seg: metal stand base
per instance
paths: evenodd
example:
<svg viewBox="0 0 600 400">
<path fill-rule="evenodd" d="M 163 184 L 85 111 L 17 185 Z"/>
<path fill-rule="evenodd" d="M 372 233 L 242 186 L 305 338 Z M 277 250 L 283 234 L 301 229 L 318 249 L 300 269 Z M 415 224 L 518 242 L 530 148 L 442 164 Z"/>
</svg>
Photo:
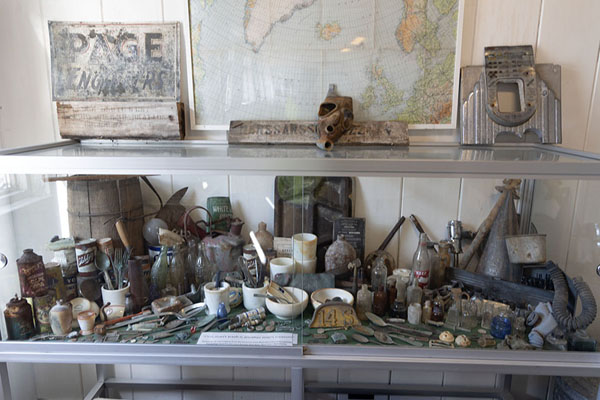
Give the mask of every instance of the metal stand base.
<svg viewBox="0 0 600 400">
<path fill-rule="evenodd" d="M 514 396 L 510 394 L 511 376 L 504 376 L 504 382 L 502 388 L 490 390 L 466 387 L 444 387 L 411 385 L 367 384 L 369 383 L 351 384 L 305 382 L 303 368 L 291 368 L 291 382 L 252 380 L 248 381 L 204 380 L 199 379 L 185 380 L 158 380 L 105 378 L 103 366 L 99 366 L 98 381 L 86 396 L 84 400 L 90 400 L 102 395 L 106 395 L 112 389 L 137 389 L 148 391 L 190 390 L 199 391 L 270 392 L 291 393 L 291 400 L 304 400 L 304 393 L 325 393 L 338 394 L 340 399 L 348 399 L 353 395 L 375 395 L 375 399 L 385 398 L 389 395 L 404 396 L 444 396 L 466 398 L 479 398 L 484 397 L 505 400 L 512 400 Z"/>
<path fill-rule="evenodd" d="M 9 378 L 7 364 L 6 362 L 0 362 L 0 400 L 12 400 Z"/>
</svg>

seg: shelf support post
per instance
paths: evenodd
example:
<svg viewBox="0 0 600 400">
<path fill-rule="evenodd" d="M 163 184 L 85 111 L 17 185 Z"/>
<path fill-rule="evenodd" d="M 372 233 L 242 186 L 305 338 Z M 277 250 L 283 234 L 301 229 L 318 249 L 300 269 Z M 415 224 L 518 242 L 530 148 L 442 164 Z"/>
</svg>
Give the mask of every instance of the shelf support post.
<svg viewBox="0 0 600 400">
<path fill-rule="evenodd" d="M 8 372 L 7 363 L 5 362 L 0 362 L 0 400 L 11 400 L 12 398 Z"/>
<path fill-rule="evenodd" d="M 291 367 L 291 400 L 304 400 L 304 381 L 303 368 L 299 367 Z"/>
</svg>

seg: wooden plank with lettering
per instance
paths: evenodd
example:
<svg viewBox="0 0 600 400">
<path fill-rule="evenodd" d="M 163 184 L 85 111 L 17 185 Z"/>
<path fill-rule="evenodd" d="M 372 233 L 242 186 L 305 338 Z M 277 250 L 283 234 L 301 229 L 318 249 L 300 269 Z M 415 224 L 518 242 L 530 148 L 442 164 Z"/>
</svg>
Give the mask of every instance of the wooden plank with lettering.
<svg viewBox="0 0 600 400">
<path fill-rule="evenodd" d="M 49 21 L 51 56 L 52 97 L 55 101 L 180 101 L 180 82 L 180 32 L 179 23 L 157 24 L 95 24 Z"/>
<path fill-rule="evenodd" d="M 231 121 L 228 133 L 228 144 L 249 144 L 253 143 L 272 144 L 314 144 L 318 138 L 317 121 Z M 381 145 L 409 145 L 408 128 L 406 122 L 398 121 L 373 121 L 355 122 L 351 130 L 340 137 L 337 144 L 356 145 L 362 144 Z"/>
<path fill-rule="evenodd" d="M 333 232 L 334 241 L 338 235 L 344 235 L 346 240 L 356 249 L 357 258 L 364 262 L 365 244 L 365 218 L 340 217 L 334 221 Z"/>
<path fill-rule="evenodd" d="M 126 139 L 182 139 L 185 133 L 183 105 L 180 101 L 180 23 L 158 24 L 93 24 L 49 21 L 49 30 L 51 49 L 51 63 L 52 97 L 56 102 L 59 128 L 61 137 L 74 139 L 93 138 Z"/>
<path fill-rule="evenodd" d="M 184 135 L 184 108 L 182 102 L 89 102 L 78 101 L 74 102 L 57 102 L 58 121 L 61 137 L 73 139 L 108 138 L 137 139 L 182 139 Z"/>
</svg>

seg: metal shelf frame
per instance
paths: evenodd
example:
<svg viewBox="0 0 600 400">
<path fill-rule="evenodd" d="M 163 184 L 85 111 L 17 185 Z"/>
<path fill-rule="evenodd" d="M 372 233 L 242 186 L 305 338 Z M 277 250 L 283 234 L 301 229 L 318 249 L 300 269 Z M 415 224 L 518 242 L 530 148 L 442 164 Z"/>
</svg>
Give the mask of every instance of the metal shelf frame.
<svg viewBox="0 0 600 400">
<path fill-rule="evenodd" d="M 0 151 L 0 173 L 21 174 L 113 174 L 117 175 L 182 174 L 200 173 L 207 174 L 256 175 L 339 176 L 401 176 L 424 177 L 496 177 L 587 179 L 600 179 L 600 155 L 569 150 L 557 146 L 534 144 L 484 146 L 462 146 L 455 144 L 414 144 L 403 147 L 368 146 L 364 147 L 339 146 L 332 152 L 324 152 L 311 145 L 287 146 L 272 146 L 266 145 L 232 146 L 194 141 L 142 142 L 137 141 L 67 141 L 44 145 Z"/>
<path fill-rule="evenodd" d="M 193 141 L 169 142 L 89 141 L 82 143 L 68 141 L 45 145 L 0 151 L 0 174 L 111 174 L 115 175 L 188 174 L 193 173 L 243 175 L 468 177 L 555 179 L 600 179 L 600 155 L 567 150 L 557 146 L 533 144 L 486 147 L 469 147 L 445 144 L 414 144 L 408 147 L 337 147 L 332 153 L 325 153 L 312 146 L 231 146 Z M 305 391 L 314 392 L 358 393 L 364 390 L 385 394 L 440 393 L 433 389 L 371 385 L 339 387 L 334 384 L 317 384 L 305 382 L 303 371 L 308 368 L 363 368 L 428 370 L 445 371 L 460 368 L 461 372 L 488 372 L 506 375 L 505 385 L 500 391 L 487 394 L 499 398 L 509 398 L 510 375 L 563 375 L 600 377 L 600 353 L 555 352 L 549 351 L 510 351 L 463 349 L 438 349 L 376 346 L 310 345 L 285 348 L 212 347 L 195 345 L 24 342 L 0 341 L 0 400 L 11 399 L 6 364 L 16 362 L 52 363 L 92 363 L 97 365 L 98 381 L 86 399 L 113 387 L 134 387 L 215 389 L 216 383 L 179 381 L 154 383 L 105 377 L 105 365 L 121 363 L 198 366 L 242 366 L 291 368 L 291 382 L 275 385 L 274 390 L 291 391 L 293 400 L 302 400 Z M 452 393 L 463 397 L 482 396 L 481 391 L 465 388 L 444 389 L 443 394 Z M 252 383 L 228 384 L 231 390 L 253 390 Z"/>
</svg>

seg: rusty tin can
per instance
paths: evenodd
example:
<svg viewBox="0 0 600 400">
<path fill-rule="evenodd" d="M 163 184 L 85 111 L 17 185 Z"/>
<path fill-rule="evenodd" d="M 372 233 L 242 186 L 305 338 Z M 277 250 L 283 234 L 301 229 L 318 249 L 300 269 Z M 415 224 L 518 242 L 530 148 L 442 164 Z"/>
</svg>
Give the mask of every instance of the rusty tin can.
<svg viewBox="0 0 600 400">
<path fill-rule="evenodd" d="M 90 239 L 83 240 L 77 243 L 75 247 L 75 251 L 76 255 L 78 272 L 81 273 L 88 273 L 96 271 L 95 261 L 95 257 L 97 249 L 97 244 L 96 239 Z"/>
<path fill-rule="evenodd" d="M 36 330 L 39 333 L 51 333 L 52 331 L 50 321 L 50 312 L 51 308 L 55 305 L 56 301 L 56 296 L 52 293 L 48 293 L 47 295 L 33 298 L 33 305 Z"/>
<path fill-rule="evenodd" d="M 54 261 L 60 264 L 64 288 L 65 292 L 64 297 L 65 300 L 70 300 L 77 297 L 77 284 L 76 280 L 77 274 L 77 264 L 75 250 L 75 243 L 73 239 L 67 238 L 69 239 L 60 239 L 50 243 L 49 242 L 48 249 L 54 251 Z"/>
<path fill-rule="evenodd" d="M 21 290 L 21 295 L 24 297 L 33 297 L 46 295 L 48 290 L 46 279 L 46 273 L 42 257 L 38 255 L 31 249 L 25 249 L 22 256 L 16 261 L 17 263 L 18 272 Z"/>
<path fill-rule="evenodd" d="M 31 307 L 27 301 L 23 298 L 19 298 L 17 295 L 6 304 L 6 308 L 4 312 L 8 337 L 9 340 L 26 340 L 35 334 L 33 322 L 33 317 Z"/>
<path fill-rule="evenodd" d="M 49 293 L 53 293 L 57 299 L 65 299 L 66 295 L 65 287 L 60 264 L 55 262 L 49 262 L 45 264 L 47 284 Z"/>
</svg>

